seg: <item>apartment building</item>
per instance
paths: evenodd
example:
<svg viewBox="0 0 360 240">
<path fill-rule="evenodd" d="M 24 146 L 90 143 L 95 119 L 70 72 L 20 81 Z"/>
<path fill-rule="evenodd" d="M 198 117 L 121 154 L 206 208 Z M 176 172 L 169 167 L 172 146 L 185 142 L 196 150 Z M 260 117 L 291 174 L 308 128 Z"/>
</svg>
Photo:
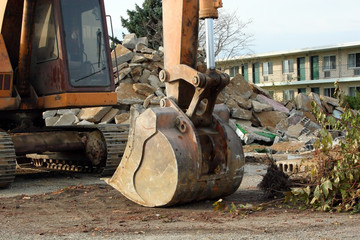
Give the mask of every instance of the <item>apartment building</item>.
<svg viewBox="0 0 360 240">
<path fill-rule="evenodd" d="M 307 93 L 314 92 L 318 94 L 332 97 L 335 89 L 334 84 L 337 80 L 341 88 L 347 95 L 355 96 L 356 91 L 360 91 L 360 42 L 356 42 L 323 47 L 307 48 L 295 50 L 274 52 L 255 55 L 244 56 L 230 59 L 217 61 L 217 67 L 222 69 L 232 77 L 237 73 L 241 73 L 247 81 L 255 84 L 269 91 L 277 101 L 294 99 L 298 93 Z"/>
</svg>

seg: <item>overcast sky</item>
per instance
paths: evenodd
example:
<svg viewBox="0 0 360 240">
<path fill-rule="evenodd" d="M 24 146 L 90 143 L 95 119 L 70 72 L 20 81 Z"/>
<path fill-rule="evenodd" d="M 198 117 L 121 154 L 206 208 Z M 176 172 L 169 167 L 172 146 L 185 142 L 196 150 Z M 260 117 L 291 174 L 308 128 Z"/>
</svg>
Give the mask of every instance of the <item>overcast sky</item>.
<svg viewBox="0 0 360 240">
<path fill-rule="evenodd" d="M 234 0 L 223 0 L 224 10 L 230 12 L 236 10 L 238 15 L 241 20 L 245 21 L 249 19 L 253 20 L 246 30 L 246 33 L 253 33 L 255 39 L 252 43 L 251 50 L 255 53 L 261 53 L 285 50 L 290 50 L 302 48 L 323 46 L 360 41 L 360 20 L 359 13 L 360 1 L 358 0 L 264 0 L 253 1 Z M 106 10 L 113 18 L 115 35 L 121 38 L 121 32 L 126 30 L 121 29 L 120 16 L 127 18 L 126 9 L 135 10 L 135 3 L 141 6 L 144 0 L 105 0 Z"/>
</svg>

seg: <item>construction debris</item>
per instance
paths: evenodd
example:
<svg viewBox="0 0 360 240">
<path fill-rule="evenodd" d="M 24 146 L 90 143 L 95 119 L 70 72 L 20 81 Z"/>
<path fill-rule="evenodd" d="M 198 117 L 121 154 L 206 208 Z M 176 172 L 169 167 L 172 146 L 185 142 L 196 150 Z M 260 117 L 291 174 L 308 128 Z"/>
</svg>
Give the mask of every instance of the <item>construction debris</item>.
<svg viewBox="0 0 360 240">
<path fill-rule="evenodd" d="M 311 111 L 311 101 L 315 102 L 323 112 L 339 117 L 343 110 L 339 106 L 337 99 L 322 96 L 312 93 L 308 95 L 298 94 L 295 101 L 279 102 L 273 100 L 267 91 L 253 84 L 248 83 L 241 75 L 236 75 L 219 95 L 216 103 L 225 103 L 230 111 L 231 125 L 245 144 L 264 144 L 269 146 L 280 141 L 304 141 L 304 147 L 298 151 L 310 150 L 312 144 L 305 144 L 316 138 L 315 133 L 320 127 Z M 118 101 L 118 105 L 114 107 L 105 107 L 59 110 L 51 110 L 43 113 L 43 117 L 47 126 L 96 124 L 101 123 L 129 123 L 129 112 L 132 105 L 139 104 L 145 107 L 159 106 L 160 99 L 165 96 L 165 84 L 158 79 L 159 72 L 164 68 L 162 47 L 157 50 L 148 48 L 148 38 L 137 38 L 135 34 L 130 34 L 125 37 L 122 45 L 118 44 L 112 54 L 114 76 Z M 198 58 L 198 68 L 203 70 L 204 56 L 203 51 L 199 51 Z"/>
</svg>

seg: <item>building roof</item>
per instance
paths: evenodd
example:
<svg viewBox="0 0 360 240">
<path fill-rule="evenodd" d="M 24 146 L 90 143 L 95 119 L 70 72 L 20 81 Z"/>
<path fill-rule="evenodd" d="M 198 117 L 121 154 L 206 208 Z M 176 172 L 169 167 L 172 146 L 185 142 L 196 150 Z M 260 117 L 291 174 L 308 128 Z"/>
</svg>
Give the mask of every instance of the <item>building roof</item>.
<svg viewBox="0 0 360 240">
<path fill-rule="evenodd" d="M 303 48 L 299 49 L 289 50 L 270 52 L 257 54 L 238 56 L 226 59 L 219 59 L 215 61 L 217 62 L 226 62 L 240 60 L 252 59 L 256 58 L 271 57 L 277 56 L 288 55 L 303 53 L 325 51 L 326 51 L 335 49 L 357 47 L 356 46 L 360 47 L 360 41 L 356 42 L 352 42 L 339 44 L 331 45 L 316 47 Z"/>
</svg>

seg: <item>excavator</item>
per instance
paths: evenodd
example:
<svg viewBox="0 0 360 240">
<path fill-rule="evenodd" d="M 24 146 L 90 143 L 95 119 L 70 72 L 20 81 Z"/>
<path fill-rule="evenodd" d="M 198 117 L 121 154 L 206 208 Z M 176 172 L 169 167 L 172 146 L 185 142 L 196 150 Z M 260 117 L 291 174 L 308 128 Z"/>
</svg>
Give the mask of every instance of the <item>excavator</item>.
<svg viewBox="0 0 360 240">
<path fill-rule="evenodd" d="M 105 172 L 115 171 L 113 176 L 104 180 L 129 199 L 145 207 L 162 207 L 207 199 L 213 199 L 230 195 L 238 189 L 244 173 L 244 155 L 240 139 L 229 125 L 229 112 L 226 106 L 216 104 L 217 97 L 230 81 L 229 76 L 218 71 L 215 66 L 213 29 L 213 20 L 218 17 L 218 8 L 222 7 L 222 0 L 163 0 L 164 58 L 164 68 L 158 76 L 166 85 L 166 97 L 161 100 L 160 107 L 141 109 L 135 106 L 131 108 L 130 128 L 127 133 L 121 126 L 58 128 L 44 128 L 39 119 L 43 110 L 75 107 L 117 105 L 112 74 L 103 0 L 8 0 L 0 4 L 1 33 L 0 38 L 0 110 L 1 114 L 0 151 L 0 186 L 6 186 L 13 181 L 17 161 L 29 153 L 54 152 L 55 163 L 62 169 L 72 168 L 69 160 L 89 163 Z M 207 69 L 197 66 L 199 19 L 205 19 L 206 35 Z"/>
</svg>

